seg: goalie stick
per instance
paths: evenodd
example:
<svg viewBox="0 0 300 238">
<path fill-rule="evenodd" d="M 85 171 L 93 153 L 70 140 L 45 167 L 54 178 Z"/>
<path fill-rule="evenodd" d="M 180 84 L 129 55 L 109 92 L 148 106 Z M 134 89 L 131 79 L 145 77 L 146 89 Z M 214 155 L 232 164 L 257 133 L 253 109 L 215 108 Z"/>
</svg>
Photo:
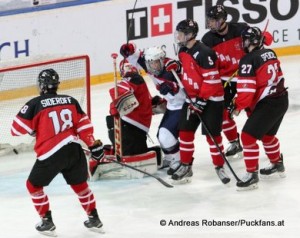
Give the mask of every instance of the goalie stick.
<svg viewBox="0 0 300 238">
<path fill-rule="evenodd" d="M 121 122 L 121 118 L 118 116 L 114 116 L 114 146 L 116 158 L 119 159 L 122 157 L 122 135 Z M 118 98 L 117 73 L 117 64 L 116 60 L 118 56 L 118 54 L 114 53 L 112 53 L 111 56 L 113 59 L 114 77 L 114 88 L 115 98 Z"/>
<path fill-rule="evenodd" d="M 218 144 L 215 140 L 211 133 L 208 129 L 206 125 L 202 119 L 200 114 L 198 112 L 197 115 L 199 119 L 202 124 L 203 127 L 206 131 L 216 147 L 218 151 L 221 155 L 223 159 L 227 165 L 233 175 L 238 182 L 241 181 L 236 174 L 232 168 Z M 182 89 L 186 96 L 189 101 L 192 102 L 191 98 L 190 98 L 185 89 L 182 83 L 174 69 L 171 70 L 180 88 Z"/>
<path fill-rule="evenodd" d="M 110 157 L 105 157 L 105 159 L 111 162 L 116 163 L 124 167 L 126 167 L 139 172 L 149 176 L 156 179 L 158 181 L 166 187 L 171 188 L 173 188 L 173 186 L 168 183 L 161 178 L 159 177 L 142 170 L 139 169 L 133 166 L 131 166 L 125 163 L 123 163 L 115 159 L 109 158 Z M 82 147 L 86 154 L 90 155 L 90 150 L 86 149 L 87 148 Z"/>
</svg>

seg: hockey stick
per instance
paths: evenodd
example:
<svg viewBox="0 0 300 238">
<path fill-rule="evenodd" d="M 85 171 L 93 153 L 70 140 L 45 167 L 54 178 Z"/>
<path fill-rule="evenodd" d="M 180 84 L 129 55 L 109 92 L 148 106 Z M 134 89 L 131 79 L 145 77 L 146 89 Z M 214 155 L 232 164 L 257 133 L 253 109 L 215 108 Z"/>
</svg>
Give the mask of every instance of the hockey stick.
<svg viewBox="0 0 300 238">
<path fill-rule="evenodd" d="M 166 187 L 171 188 L 173 188 L 173 186 L 166 182 L 161 178 L 159 177 L 142 170 L 139 169 L 133 166 L 131 166 L 125 163 L 123 163 L 115 159 L 109 158 L 110 157 L 105 157 L 105 160 L 107 160 L 114 163 L 118 164 L 124 167 L 126 167 L 139 172 L 149 176 L 156 179 L 157 180 Z M 87 149 L 83 147 L 82 147 L 86 154 L 90 154 L 90 151 Z"/>
<path fill-rule="evenodd" d="M 114 140 L 115 154 L 118 159 L 122 157 L 122 135 L 121 122 L 121 118 L 117 116 L 114 116 Z M 113 58 L 114 76 L 114 86 L 115 100 L 118 96 L 117 81 L 117 68 L 116 64 L 117 64 L 116 60 L 118 56 L 118 54 L 114 53 L 110 56 Z"/>
<path fill-rule="evenodd" d="M 230 77 L 224 84 L 224 88 L 225 88 L 229 85 L 227 84 L 230 84 L 231 80 L 236 76 L 237 76 L 238 72 L 238 68 Z"/>
<path fill-rule="evenodd" d="M 127 44 L 128 46 L 129 38 L 133 22 L 133 19 L 136 6 L 137 2 L 137 0 L 135 0 L 134 6 L 132 10 L 132 14 L 128 28 L 127 33 Z"/>
<path fill-rule="evenodd" d="M 198 112 L 197 115 L 199 119 L 202 124 L 203 128 L 204 128 L 208 135 L 211 139 L 216 147 L 218 151 L 221 155 L 223 159 L 227 165 L 233 175 L 237 181 L 241 181 L 236 174 L 232 168 L 218 144 L 215 140 L 211 133 L 208 129 L 205 123 L 202 119 L 200 114 Z M 174 69 L 171 70 L 180 88 L 182 89 L 186 96 L 189 101 L 192 102 L 191 98 L 190 98 L 185 89 L 182 83 Z"/>
</svg>

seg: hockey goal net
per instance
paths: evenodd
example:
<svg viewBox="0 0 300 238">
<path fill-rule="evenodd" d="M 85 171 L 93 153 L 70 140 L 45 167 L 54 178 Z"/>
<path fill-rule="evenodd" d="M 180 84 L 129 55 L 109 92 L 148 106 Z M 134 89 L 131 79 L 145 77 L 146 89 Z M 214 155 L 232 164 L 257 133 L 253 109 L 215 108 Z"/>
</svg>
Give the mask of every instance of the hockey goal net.
<svg viewBox="0 0 300 238">
<path fill-rule="evenodd" d="M 52 68 L 59 74 L 60 82 L 58 93 L 63 94 L 67 94 L 77 99 L 84 111 L 91 117 L 90 102 L 90 70 L 89 57 L 85 55 L 81 56 L 65 57 L 46 59 L 41 59 L 41 58 L 21 60 L 14 60 L 10 62 L 0 62 L 0 108 L 1 112 L 0 129 L 0 156 L 8 153 L 32 150 L 34 145 L 34 138 L 28 135 L 17 137 L 13 137 L 10 132 L 12 121 L 15 116 L 26 102 L 39 94 L 37 86 L 37 77 L 42 70 Z"/>
</svg>

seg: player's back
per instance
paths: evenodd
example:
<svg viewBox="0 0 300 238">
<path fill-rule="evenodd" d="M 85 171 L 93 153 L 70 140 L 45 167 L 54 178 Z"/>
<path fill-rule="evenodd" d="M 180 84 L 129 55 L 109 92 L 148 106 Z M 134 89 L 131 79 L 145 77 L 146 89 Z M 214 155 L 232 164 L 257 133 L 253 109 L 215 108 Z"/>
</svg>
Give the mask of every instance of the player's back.
<svg viewBox="0 0 300 238">
<path fill-rule="evenodd" d="M 239 82 L 247 82 L 245 83 L 239 83 L 238 87 L 243 89 L 248 88 L 255 87 L 256 92 L 255 93 L 251 107 L 253 108 L 257 102 L 261 100 L 266 97 L 276 97 L 286 90 L 284 86 L 284 79 L 282 71 L 281 72 L 280 62 L 277 57 L 275 52 L 271 49 L 263 49 L 259 50 L 256 50 L 248 54 L 240 60 Z M 246 83 L 250 80 L 256 81 L 254 83 Z"/>
<path fill-rule="evenodd" d="M 77 127 L 80 120 L 86 116 L 79 105 L 76 99 L 67 95 L 58 95 L 54 93 L 52 94 L 44 94 L 34 98 L 24 105 L 18 114 L 17 117 L 22 123 L 32 129 L 36 134 L 36 140 L 35 150 L 39 159 L 46 159 L 52 154 L 60 148 L 72 141 L 77 140 Z M 22 130 L 19 125 L 14 120 L 13 127 L 22 132 Z"/>
</svg>

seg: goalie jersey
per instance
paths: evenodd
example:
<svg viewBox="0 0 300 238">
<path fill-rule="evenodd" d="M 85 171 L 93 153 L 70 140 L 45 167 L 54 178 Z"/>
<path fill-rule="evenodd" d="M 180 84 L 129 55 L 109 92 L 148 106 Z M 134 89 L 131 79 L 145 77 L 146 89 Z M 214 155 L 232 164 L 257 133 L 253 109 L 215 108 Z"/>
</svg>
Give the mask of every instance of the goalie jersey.
<svg viewBox="0 0 300 238">
<path fill-rule="evenodd" d="M 142 76 L 137 73 L 131 73 L 128 77 L 124 77 L 117 85 L 118 94 L 118 98 L 115 98 L 115 94 L 114 92 L 115 88 L 110 88 L 109 92 L 113 101 L 111 108 L 116 106 L 119 100 L 122 100 L 122 97 L 127 96 L 129 92 L 134 95 L 139 105 L 132 110 L 132 111 L 125 115 L 121 115 L 121 119 L 132 125 L 137 127 L 142 130 L 148 133 L 151 124 L 152 116 L 152 106 L 151 102 L 152 98 L 149 91 L 145 81 Z"/>
<path fill-rule="evenodd" d="M 49 93 L 33 98 L 24 105 L 14 119 L 12 124 L 11 133 L 14 136 L 19 136 L 25 134 L 29 134 L 33 136 L 37 135 L 37 140 L 34 148 L 39 160 L 45 160 L 65 145 L 71 142 L 79 142 L 78 135 L 81 140 L 85 142 L 87 146 L 91 146 L 94 142 L 93 131 L 93 125 L 88 117 L 81 108 L 77 100 L 70 96 L 64 95 L 58 95 L 55 93 Z M 43 120 L 43 124 L 39 122 Z"/>
</svg>

